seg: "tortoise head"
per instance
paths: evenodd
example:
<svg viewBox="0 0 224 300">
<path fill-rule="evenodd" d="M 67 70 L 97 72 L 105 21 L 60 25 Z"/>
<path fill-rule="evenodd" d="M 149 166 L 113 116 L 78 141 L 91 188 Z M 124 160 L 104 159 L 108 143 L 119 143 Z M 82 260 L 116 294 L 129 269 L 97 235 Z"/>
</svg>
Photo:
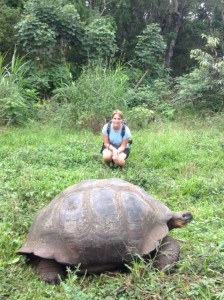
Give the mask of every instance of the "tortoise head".
<svg viewBox="0 0 224 300">
<path fill-rule="evenodd" d="M 192 212 L 187 211 L 183 211 L 181 212 L 174 212 L 172 217 L 167 223 L 167 227 L 168 225 L 169 230 L 171 230 L 175 228 L 180 228 L 186 225 L 190 222 L 192 221 L 193 217 L 191 213 Z"/>
</svg>

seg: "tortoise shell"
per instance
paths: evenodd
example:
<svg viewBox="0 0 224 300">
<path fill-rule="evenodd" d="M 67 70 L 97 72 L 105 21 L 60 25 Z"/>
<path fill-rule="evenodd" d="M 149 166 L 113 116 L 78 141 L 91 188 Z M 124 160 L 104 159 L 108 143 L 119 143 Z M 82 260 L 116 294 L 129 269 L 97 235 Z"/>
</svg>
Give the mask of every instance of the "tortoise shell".
<svg viewBox="0 0 224 300">
<path fill-rule="evenodd" d="M 166 206 L 149 195 L 141 188 L 128 182 L 115 178 L 110 179 L 94 180 L 83 181 L 66 189 L 53 199 L 48 205 L 41 209 L 36 216 L 28 234 L 26 241 L 18 253 L 27 255 L 32 254 L 42 258 L 53 259 L 60 263 L 68 265 L 74 265 L 81 264 L 84 266 L 112 264 L 119 264 L 122 262 L 132 260 L 135 254 L 141 255 L 148 254 L 157 247 L 159 240 L 166 236 L 168 232 L 167 221 L 172 218 L 173 212 Z"/>
</svg>

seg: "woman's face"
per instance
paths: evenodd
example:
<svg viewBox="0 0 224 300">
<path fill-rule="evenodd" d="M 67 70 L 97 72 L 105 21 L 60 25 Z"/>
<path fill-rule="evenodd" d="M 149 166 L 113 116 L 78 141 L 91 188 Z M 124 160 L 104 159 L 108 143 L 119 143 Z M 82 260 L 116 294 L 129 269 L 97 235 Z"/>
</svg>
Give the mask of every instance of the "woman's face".
<svg viewBox="0 0 224 300">
<path fill-rule="evenodd" d="M 120 114 L 114 114 L 113 118 L 112 119 L 112 124 L 113 128 L 120 128 L 121 124 L 123 120 L 122 119 L 119 115 Z"/>
</svg>

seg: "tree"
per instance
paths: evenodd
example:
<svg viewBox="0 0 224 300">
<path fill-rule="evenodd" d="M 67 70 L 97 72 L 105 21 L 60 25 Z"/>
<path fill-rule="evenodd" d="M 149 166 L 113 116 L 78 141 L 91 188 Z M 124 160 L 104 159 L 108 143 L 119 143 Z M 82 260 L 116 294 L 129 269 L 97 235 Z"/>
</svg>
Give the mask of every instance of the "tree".
<svg viewBox="0 0 224 300">
<path fill-rule="evenodd" d="M 42 1 L 33 0 L 26 4 L 22 20 L 16 25 L 18 41 L 22 44 L 24 50 L 40 61 L 42 63 L 46 63 L 50 60 L 60 59 L 65 60 L 70 45 L 79 42 L 79 31 L 82 29 L 79 21 L 79 16 L 73 4 L 66 4 L 68 1 L 59 0 L 55 1 L 51 0 L 40 0 Z"/>
<path fill-rule="evenodd" d="M 119 50 L 118 55 L 123 57 L 121 58 L 127 61 L 134 58 L 134 48 L 136 44 L 136 36 L 141 34 L 143 30 L 149 22 L 149 13 L 151 6 L 152 1 L 142 0 L 138 1 L 130 0 L 121 0 L 117 1 L 103 0 L 90 0 L 86 2 L 87 6 L 92 14 L 97 10 L 101 16 L 110 16 L 114 18 L 117 29 L 116 36 L 117 45 Z"/>
<path fill-rule="evenodd" d="M 111 18 L 98 17 L 93 19 L 90 23 L 85 26 L 85 31 L 82 37 L 82 41 L 83 49 L 87 54 L 88 59 L 93 59 L 95 60 L 100 59 L 104 59 L 109 58 L 114 55 L 117 50 L 117 47 L 115 41 L 115 27 L 113 23 Z"/>
<path fill-rule="evenodd" d="M 142 69 L 144 73 L 138 81 L 135 88 L 138 88 L 141 83 L 146 76 L 150 72 L 158 72 L 164 64 L 164 57 L 165 53 L 166 45 L 162 36 L 160 33 L 160 27 L 156 24 L 151 24 L 147 26 L 145 30 L 144 29 L 142 35 L 138 36 L 138 42 L 135 48 L 135 51 L 137 58 L 138 67 Z"/>
<path fill-rule="evenodd" d="M 4 53 L 9 52 L 9 57 L 13 53 L 15 45 L 15 38 L 14 36 L 15 32 L 14 28 L 15 24 L 19 21 L 20 17 L 20 10 L 16 8 L 10 7 L 5 4 L 4 0 L 0 0 L 0 8 L 1 6 L 0 15 L 0 52 Z"/>
<path fill-rule="evenodd" d="M 219 45 L 221 47 L 222 53 L 223 55 L 224 51 L 224 39 L 223 35 L 224 21 L 224 2 L 221 0 L 207 0 L 203 2 L 203 6 L 205 13 L 204 22 L 206 22 L 207 28 L 207 30 L 208 34 L 219 37 L 220 42 Z"/>
<path fill-rule="evenodd" d="M 182 22 L 185 8 L 186 4 L 186 0 L 180 0 L 177 4 L 176 10 L 177 11 L 173 12 L 174 18 L 174 23 L 173 32 L 171 40 L 169 44 L 168 50 L 166 56 L 166 66 L 169 68 L 171 65 L 171 61 L 173 57 L 174 49 L 180 29 Z"/>
<path fill-rule="evenodd" d="M 206 39 L 207 43 L 206 44 L 207 52 L 200 49 L 196 49 L 191 51 L 191 58 L 195 60 L 198 65 L 192 72 L 177 79 L 178 84 L 177 88 L 179 100 L 183 101 L 186 103 L 192 103 L 194 106 L 199 107 L 209 108 L 215 111 L 222 110 L 224 106 L 224 63 L 223 57 L 217 56 L 216 49 L 219 43 L 219 39 L 210 36 L 202 35 L 202 38 Z"/>
<path fill-rule="evenodd" d="M 98 10 L 100 14 L 105 16 L 108 15 L 113 16 L 117 27 L 117 44 L 119 49 L 118 53 L 124 61 L 129 61 L 133 59 L 135 55 L 134 51 L 137 41 L 137 36 L 139 36 L 147 25 L 153 23 L 159 24 L 163 36 L 167 44 L 166 61 L 166 66 L 170 68 L 174 59 L 176 44 L 178 40 L 183 22 L 190 12 L 194 14 L 199 5 L 203 1 L 195 0 L 148 0 L 139 0 L 141 1 L 127 0 L 112 1 L 106 0 L 89 0 L 87 3 L 90 10 Z"/>
</svg>

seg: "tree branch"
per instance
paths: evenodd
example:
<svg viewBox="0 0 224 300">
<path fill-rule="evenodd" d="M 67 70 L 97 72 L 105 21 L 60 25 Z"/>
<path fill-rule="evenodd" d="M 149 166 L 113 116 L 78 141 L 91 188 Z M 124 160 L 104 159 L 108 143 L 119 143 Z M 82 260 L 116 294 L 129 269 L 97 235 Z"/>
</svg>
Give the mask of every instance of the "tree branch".
<svg viewBox="0 0 224 300">
<path fill-rule="evenodd" d="M 140 85 L 149 72 L 149 68 L 147 68 L 143 75 L 141 77 L 136 84 L 134 88 L 135 89 L 137 89 Z"/>
</svg>

